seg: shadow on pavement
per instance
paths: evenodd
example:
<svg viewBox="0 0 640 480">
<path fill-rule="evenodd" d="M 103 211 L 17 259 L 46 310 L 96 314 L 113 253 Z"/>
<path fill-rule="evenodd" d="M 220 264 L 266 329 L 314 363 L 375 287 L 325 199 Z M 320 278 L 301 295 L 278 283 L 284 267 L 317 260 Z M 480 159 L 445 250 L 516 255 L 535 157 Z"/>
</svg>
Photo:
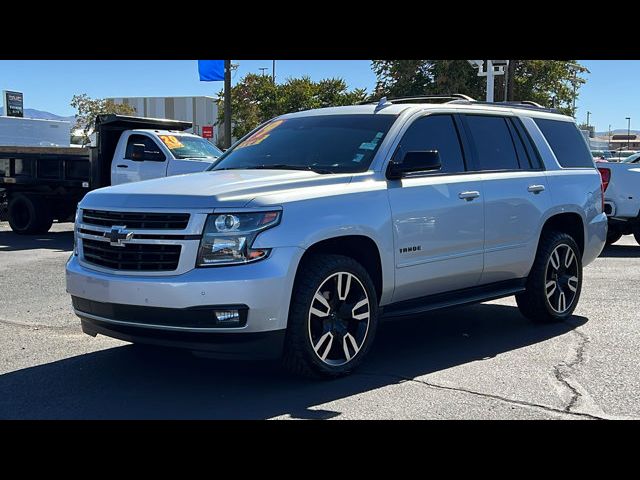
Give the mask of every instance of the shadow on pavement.
<svg viewBox="0 0 640 480">
<path fill-rule="evenodd" d="M 574 316 L 568 323 L 539 325 L 528 322 L 515 307 L 490 304 L 484 304 L 444 311 L 417 318 L 382 324 L 370 355 L 357 374 L 333 381 L 314 381 L 295 378 L 280 370 L 278 362 L 226 362 L 197 358 L 187 352 L 159 349 L 139 348 L 129 345 L 78 356 L 5 374 L 0 377 L 0 418 L 57 418 L 124 419 L 130 418 L 211 419 L 262 419 L 285 414 L 298 418 L 310 419 L 339 417 L 340 413 L 308 408 L 400 382 L 401 377 L 415 377 L 470 362 L 484 359 L 561 335 L 587 322 L 587 318 Z"/>
<path fill-rule="evenodd" d="M 10 231 L 0 231 L 0 252 L 39 249 L 45 249 L 59 251 L 71 251 L 73 248 L 73 231 L 55 232 L 51 232 L 39 235 L 18 235 Z"/>
<path fill-rule="evenodd" d="M 614 244 L 605 247 L 601 253 L 599 257 L 620 258 L 640 258 L 640 245 L 620 245 Z"/>
</svg>

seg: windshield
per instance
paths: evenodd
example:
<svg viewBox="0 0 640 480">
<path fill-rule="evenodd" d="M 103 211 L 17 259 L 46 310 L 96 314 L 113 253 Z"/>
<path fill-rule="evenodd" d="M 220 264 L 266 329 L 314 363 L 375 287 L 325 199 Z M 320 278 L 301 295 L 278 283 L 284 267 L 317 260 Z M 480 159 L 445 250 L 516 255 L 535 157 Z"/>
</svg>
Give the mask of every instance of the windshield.
<svg viewBox="0 0 640 480">
<path fill-rule="evenodd" d="M 206 140 L 200 137 L 181 135 L 159 135 L 159 138 L 177 159 L 194 158 L 217 158 L 221 156 L 222 152 L 212 144 Z"/>
<path fill-rule="evenodd" d="M 332 115 L 308 116 L 273 120 L 255 131 L 226 153 L 210 170 L 233 169 L 253 169 L 264 168 L 304 170 L 311 170 L 320 173 L 353 173 L 366 171 L 390 127 L 396 119 L 395 115 L 356 114 L 352 115 Z"/>
</svg>

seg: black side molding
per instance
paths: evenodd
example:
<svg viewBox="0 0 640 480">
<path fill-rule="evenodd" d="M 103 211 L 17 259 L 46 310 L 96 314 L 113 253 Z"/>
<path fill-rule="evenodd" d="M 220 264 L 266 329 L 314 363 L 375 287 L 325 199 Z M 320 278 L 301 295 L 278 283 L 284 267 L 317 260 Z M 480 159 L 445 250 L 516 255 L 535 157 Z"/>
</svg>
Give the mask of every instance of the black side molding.
<svg viewBox="0 0 640 480">
<path fill-rule="evenodd" d="M 525 290 L 526 278 L 517 279 L 500 282 L 438 294 L 431 295 L 395 303 L 382 307 L 381 312 L 383 319 L 391 319 L 415 315 L 430 311 L 482 302 L 510 296 Z"/>
</svg>

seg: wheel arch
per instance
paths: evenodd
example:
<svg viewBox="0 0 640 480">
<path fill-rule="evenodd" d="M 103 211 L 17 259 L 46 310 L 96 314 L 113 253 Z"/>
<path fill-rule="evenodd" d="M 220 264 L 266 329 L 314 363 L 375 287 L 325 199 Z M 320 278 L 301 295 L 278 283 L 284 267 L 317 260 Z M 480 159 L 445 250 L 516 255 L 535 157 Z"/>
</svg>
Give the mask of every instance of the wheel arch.
<svg viewBox="0 0 640 480">
<path fill-rule="evenodd" d="M 388 275 L 382 260 L 381 250 L 375 240 L 369 236 L 360 234 L 353 234 L 349 235 L 334 236 L 318 240 L 306 248 L 298 264 L 296 271 L 296 279 L 300 272 L 305 260 L 312 255 L 319 254 L 332 254 L 343 255 L 352 258 L 357 261 L 366 269 L 374 284 L 379 302 L 382 304 L 386 297 L 390 297 L 393 290 L 393 280 L 384 277 Z"/>
<path fill-rule="evenodd" d="M 585 222 L 583 216 L 579 213 L 575 211 L 562 211 L 553 213 L 547 217 L 542 225 L 538 241 L 538 246 L 543 235 L 548 231 L 556 231 L 568 234 L 575 240 L 580 250 L 582 256 L 585 250 Z"/>
</svg>

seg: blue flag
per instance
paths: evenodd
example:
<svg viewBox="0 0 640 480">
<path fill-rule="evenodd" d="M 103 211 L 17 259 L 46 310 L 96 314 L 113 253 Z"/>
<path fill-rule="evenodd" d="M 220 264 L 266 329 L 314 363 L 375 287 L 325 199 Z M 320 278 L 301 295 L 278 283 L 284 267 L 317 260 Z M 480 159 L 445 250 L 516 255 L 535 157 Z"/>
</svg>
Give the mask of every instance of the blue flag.
<svg viewBox="0 0 640 480">
<path fill-rule="evenodd" d="M 198 60 L 198 65 L 199 77 L 200 81 L 215 81 L 224 80 L 224 60 Z"/>
</svg>

